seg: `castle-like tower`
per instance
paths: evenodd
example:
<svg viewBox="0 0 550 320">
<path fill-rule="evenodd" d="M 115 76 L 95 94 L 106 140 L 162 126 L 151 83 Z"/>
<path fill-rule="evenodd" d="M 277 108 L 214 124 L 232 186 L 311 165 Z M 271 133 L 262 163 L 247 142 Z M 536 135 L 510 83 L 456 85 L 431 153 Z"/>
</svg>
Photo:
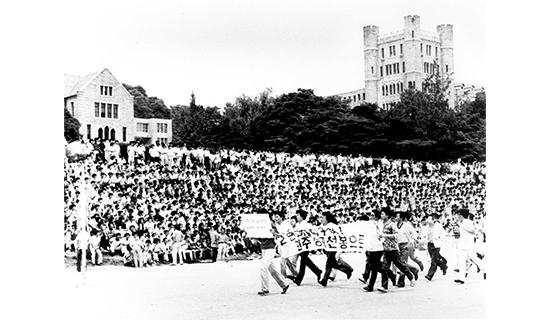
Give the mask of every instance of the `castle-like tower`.
<svg viewBox="0 0 550 320">
<path fill-rule="evenodd" d="M 352 107 L 365 102 L 377 103 L 380 108 L 388 109 L 399 100 L 400 93 L 409 88 L 414 88 L 422 91 L 422 83 L 425 78 L 439 70 L 442 76 L 451 79 L 451 88 L 453 88 L 453 28 L 451 24 L 437 25 L 437 33 L 426 32 L 420 29 L 420 17 L 416 15 L 409 15 L 404 17 L 404 30 L 380 36 L 378 26 L 371 25 L 363 27 L 365 88 L 337 95 L 349 102 Z M 449 90 L 449 105 L 454 107 L 454 90 Z"/>
</svg>

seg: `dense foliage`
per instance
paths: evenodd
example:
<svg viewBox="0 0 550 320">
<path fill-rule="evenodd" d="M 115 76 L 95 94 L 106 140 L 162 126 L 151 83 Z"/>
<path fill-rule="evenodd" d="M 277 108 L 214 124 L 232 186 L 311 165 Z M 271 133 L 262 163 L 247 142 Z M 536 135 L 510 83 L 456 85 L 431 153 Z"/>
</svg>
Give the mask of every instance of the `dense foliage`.
<svg viewBox="0 0 550 320">
<path fill-rule="evenodd" d="M 407 90 L 401 94 L 401 101 L 387 112 L 372 104 L 364 104 L 351 109 L 337 97 L 321 97 L 314 94 L 313 90 L 305 89 L 275 97 L 267 90 L 255 98 L 241 96 L 233 104 L 227 104 L 222 115 L 217 108 L 198 106 L 193 95 L 190 106 L 172 106 L 174 143 L 195 147 L 200 146 L 213 148 L 222 147 L 302 153 L 359 154 L 381 157 L 443 161 L 461 158 L 465 161 L 485 161 L 485 94 L 481 94 L 473 101 L 460 106 L 454 110 L 449 108 L 444 94 L 449 85 L 437 75 L 426 80 L 423 90 Z"/>
<path fill-rule="evenodd" d="M 166 107 L 166 106 L 162 100 L 156 97 L 148 97 L 144 88 L 140 86 L 134 86 L 123 84 L 130 94 L 134 96 L 134 117 L 139 118 L 153 118 L 170 119 L 171 117 L 170 109 Z"/>
<path fill-rule="evenodd" d="M 73 117 L 67 109 L 68 108 L 64 108 L 64 132 L 65 140 L 70 143 L 71 142 L 79 139 L 80 138 L 79 129 L 81 125 L 77 119 Z"/>
</svg>

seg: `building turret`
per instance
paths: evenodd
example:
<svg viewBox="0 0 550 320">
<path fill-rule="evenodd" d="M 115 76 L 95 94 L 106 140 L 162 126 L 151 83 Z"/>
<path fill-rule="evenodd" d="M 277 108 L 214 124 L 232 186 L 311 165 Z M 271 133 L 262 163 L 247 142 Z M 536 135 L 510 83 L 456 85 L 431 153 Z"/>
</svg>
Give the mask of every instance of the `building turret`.
<svg viewBox="0 0 550 320">
<path fill-rule="evenodd" d="M 377 103 L 378 95 L 378 82 L 380 78 L 379 69 L 378 44 L 379 30 L 378 26 L 371 25 L 363 27 L 364 39 L 364 53 L 365 75 L 365 84 L 366 102 Z"/>
<path fill-rule="evenodd" d="M 454 107 L 455 102 L 454 79 L 454 58 L 453 29 L 453 25 L 449 24 L 442 24 L 437 26 L 437 32 L 439 36 L 441 49 L 440 50 L 440 62 L 439 62 L 441 74 L 443 78 L 451 80 L 449 91 L 449 106 Z"/>
<path fill-rule="evenodd" d="M 405 77 L 404 81 L 405 89 L 410 87 L 412 83 L 416 89 L 421 89 L 422 79 L 423 76 L 422 71 L 423 63 L 421 50 L 420 27 L 420 17 L 417 15 L 409 15 L 404 17 L 404 47 Z"/>
</svg>

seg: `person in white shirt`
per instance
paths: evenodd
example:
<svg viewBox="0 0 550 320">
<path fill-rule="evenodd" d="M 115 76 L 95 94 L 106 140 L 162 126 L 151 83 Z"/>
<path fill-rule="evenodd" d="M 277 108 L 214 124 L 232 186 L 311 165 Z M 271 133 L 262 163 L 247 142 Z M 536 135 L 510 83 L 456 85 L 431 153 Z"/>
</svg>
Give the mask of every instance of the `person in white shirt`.
<svg viewBox="0 0 550 320">
<path fill-rule="evenodd" d="M 458 242 L 459 250 L 459 260 L 458 267 L 459 271 L 457 277 L 454 281 L 457 283 L 464 284 L 466 273 L 466 267 L 468 262 L 470 261 L 476 265 L 484 274 L 484 278 L 486 278 L 482 261 L 477 256 L 475 249 L 475 227 L 468 209 L 461 209 L 459 213 L 460 215 L 459 219 L 460 223 L 460 237 Z"/>
<path fill-rule="evenodd" d="M 374 210 L 369 213 L 369 220 L 364 222 L 365 237 L 364 246 L 366 251 L 367 259 L 365 273 L 363 276 L 364 282 L 369 281 L 367 286 L 363 287 L 364 290 L 368 292 L 373 292 L 378 273 L 387 273 L 388 270 L 384 268 L 381 260 L 384 253 L 383 241 L 381 236 L 382 232 L 381 224 L 379 222 L 380 214 L 379 210 Z M 387 274 L 388 278 L 391 275 Z"/>
<path fill-rule="evenodd" d="M 447 270 L 447 261 L 440 253 L 440 249 L 443 242 L 445 236 L 445 232 L 439 220 L 439 215 L 435 213 L 427 217 L 428 228 L 427 229 L 428 254 L 429 253 L 431 260 L 431 264 L 428 273 L 425 277 L 427 280 L 431 281 L 438 267 L 442 270 L 444 276 Z"/>
<path fill-rule="evenodd" d="M 86 254 L 88 246 L 90 235 L 87 229 L 87 227 L 83 227 L 78 233 L 78 234 L 75 240 L 77 248 L 77 271 L 82 273 L 83 269 L 83 262 L 86 258 Z"/>
<path fill-rule="evenodd" d="M 89 248 L 91 255 L 91 263 L 99 265 L 102 264 L 103 260 L 102 252 L 101 252 L 99 244 L 101 239 L 98 233 L 98 231 L 94 230 L 91 231 L 91 236 L 89 240 Z M 97 262 L 96 260 L 97 257 Z"/>
<path fill-rule="evenodd" d="M 418 271 L 415 267 L 408 263 L 410 255 L 410 244 L 414 251 L 414 246 L 418 235 L 416 231 L 410 222 L 409 223 L 411 213 L 402 211 L 404 212 L 397 212 L 396 219 L 397 225 L 397 239 L 401 261 L 407 265 L 413 274 L 416 280 L 418 280 Z M 398 277 L 398 287 L 404 287 L 404 280 L 405 276 L 403 274 Z"/>
</svg>

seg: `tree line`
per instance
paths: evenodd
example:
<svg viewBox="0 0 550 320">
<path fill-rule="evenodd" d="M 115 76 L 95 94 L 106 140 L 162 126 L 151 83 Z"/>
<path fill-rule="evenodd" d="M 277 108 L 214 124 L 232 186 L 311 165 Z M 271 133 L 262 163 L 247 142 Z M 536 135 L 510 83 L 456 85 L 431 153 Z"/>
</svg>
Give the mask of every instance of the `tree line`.
<svg viewBox="0 0 550 320">
<path fill-rule="evenodd" d="M 126 88 L 135 96 L 135 117 L 145 117 L 172 118 L 173 128 L 173 144 L 191 147 L 227 148 L 296 153 L 319 153 L 353 155 L 436 161 L 451 161 L 460 158 L 464 161 L 485 161 L 486 100 L 485 93 L 478 94 L 475 100 L 463 104 L 453 109 L 449 108 L 445 93 L 449 87 L 449 82 L 442 79 L 436 74 L 425 80 L 422 90 L 410 89 L 402 92 L 400 101 L 389 110 L 383 110 L 376 105 L 365 103 L 351 109 L 341 98 L 316 96 L 312 89 L 299 89 L 295 92 L 274 96 L 269 89 L 254 97 L 242 96 L 231 103 L 227 103 L 223 111 L 216 107 L 204 107 L 196 102 L 196 97 L 192 95 L 189 105 L 178 105 L 167 108 L 161 99 L 147 97 L 144 89 L 139 86 Z"/>
</svg>

